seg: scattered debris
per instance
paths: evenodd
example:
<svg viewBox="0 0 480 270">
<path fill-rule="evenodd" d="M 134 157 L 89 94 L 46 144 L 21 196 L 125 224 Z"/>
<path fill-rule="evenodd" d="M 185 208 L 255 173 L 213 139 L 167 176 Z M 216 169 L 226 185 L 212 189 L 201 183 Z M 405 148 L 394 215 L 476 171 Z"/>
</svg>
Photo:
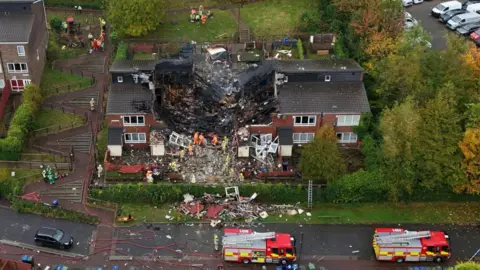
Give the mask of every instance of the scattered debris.
<svg viewBox="0 0 480 270">
<path fill-rule="evenodd" d="M 354 250 L 356 251 L 352 251 L 353 254 L 359 253 L 359 250 Z"/>
<path fill-rule="evenodd" d="M 169 235 L 166 235 L 166 238 L 171 239 L 173 238 Z"/>
</svg>

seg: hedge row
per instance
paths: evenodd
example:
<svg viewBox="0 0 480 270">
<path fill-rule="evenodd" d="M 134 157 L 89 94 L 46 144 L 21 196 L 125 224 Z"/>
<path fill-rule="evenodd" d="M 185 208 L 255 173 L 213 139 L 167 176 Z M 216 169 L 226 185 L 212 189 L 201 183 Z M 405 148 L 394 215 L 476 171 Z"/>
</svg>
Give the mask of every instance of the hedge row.
<svg viewBox="0 0 480 270">
<path fill-rule="evenodd" d="M 91 216 L 81 212 L 73 211 L 65 209 L 60 207 L 54 208 L 45 204 L 21 199 L 15 199 L 12 203 L 11 208 L 16 211 L 20 213 L 31 213 L 53 218 L 56 218 L 68 220 L 75 222 L 90 224 L 94 225 L 99 223 L 99 218 L 97 217 Z"/>
<path fill-rule="evenodd" d="M 118 44 L 118 45 L 115 56 L 115 60 L 125 60 L 127 59 L 128 51 L 128 45 L 123 42 L 123 41 Z"/>
<path fill-rule="evenodd" d="M 84 9 L 103 9 L 104 7 L 104 0 L 45 0 L 45 4 L 46 6 L 55 7 L 66 7 L 73 8 L 76 6 L 80 6 Z"/>
<path fill-rule="evenodd" d="M 118 184 L 107 189 L 94 189 L 90 191 L 90 196 L 95 199 L 118 203 L 130 203 L 156 205 L 183 201 L 183 194 L 187 193 L 197 196 L 201 196 L 205 193 L 225 195 L 225 190 L 223 186 L 212 186 L 189 184 L 140 184 Z M 318 202 L 341 203 L 359 203 L 388 201 L 388 186 L 383 177 L 377 173 L 373 173 L 360 171 L 356 173 L 348 175 L 337 181 L 333 181 L 327 188 L 314 188 L 313 193 L 313 201 Z M 250 196 L 254 193 L 259 193 L 255 201 L 266 203 L 285 204 L 306 203 L 308 199 L 306 187 L 300 185 L 296 186 L 285 184 L 248 184 L 239 186 L 240 194 L 244 196 Z M 419 188 L 412 194 L 405 193 L 401 198 L 402 201 L 480 201 L 480 196 L 474 196 L 454 193 L 447 188 L 434 192 Z"/>
<path fill-rule="evenodd" d="M 23 101 L 22 103 L 15 112 L 8 131 L 7 136 L 5 139 L 0 140 L 0 160 L 19 160 L 25 143 L 28 137 L 29 132 L 33 126 L 33 121 L 41 103 L 41 96 L 40 89 L 32 84 L 27 86 L 26 85 L 23 95 Z"/>
</svg>

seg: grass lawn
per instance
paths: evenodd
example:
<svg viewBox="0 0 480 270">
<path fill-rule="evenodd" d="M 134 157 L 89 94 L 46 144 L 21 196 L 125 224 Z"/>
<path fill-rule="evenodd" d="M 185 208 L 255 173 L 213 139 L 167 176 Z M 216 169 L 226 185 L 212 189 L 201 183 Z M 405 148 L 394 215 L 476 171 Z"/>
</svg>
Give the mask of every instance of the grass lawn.
<svg viewBox="0 0 480 270">
<path fill-rule="evenodd" d="M 74 127 L 82 126 L 85 122 L 83 117 L 71 114 L 63 113 L 60 111 L 46 108 L 42 108 L 35 118 L 34 125 L 34 130 L 50 127 L 54 128 L 57 132 Z"/>
<path fill-rule="evenodd" d="M 198 42 L 209 41 L 213 41 L 232 38 L 232 34 L 237 30 L 236 22 L 233 18 L 230 11 L 226 10 L 212 10 L 214 17 L 206 21 L 206 24 L 196 23 L 191 23 L 190 21 L 189 12 L 176 14 L 177 15 L 167 15 L 164 19 L 164 23 L 159 26 L 156 31 L 142 38 L 149 39 L 171 40 L 187 42 L 192 40 Z"/>
<path fill-rule="evenodd" d="M 108 128 L 107 127 L 103 127 L 101 131 L 99 131 L 97 135 L 97 139 L 96 148 L 98 152 L 98 161 L 99 163 L 103 162 L 107 148 L 108 130 Z"/>
<path fill-rule="evenodd" d="M 42 79 L 40 87 L 41 88 L 43 97 L 47 97 L 55 95 L 59 93 L 67 92 L 72 91 L 83 89 L 89 87 L 92 83 L 92 79 L 89 77 L 82 77 L 82 76 L 61 71 L 47 67 L 46 66 L 42 75 Z"/>
<path fill-rule="evenodd" d="M 241 18 L 248 25 L 255 36 L 255 37 L 276 36 L 276 35 L 283 36 L 299 32 L 297 30 L 301 17 L 303 13 L 313 8 L 313 4 L 311 0 L 298 0 L 294 1 L 288 0 L 272 0 L 268 1 L 244 5 L 240 12 Z"/>
<path fill-rule="evenodd" d="M 5 179 L 11 180 L 16 179 L 22 179 L 28 181 L 24 184 L 28 184 L 30 180 L 26 179 L 29 176 L 37 176 L 41 177 L 41 172 L 43 171 L 39 168 L 40 169 L 35 169 L 15 168 L 0 168 L 0 179 L 6 180 Z M 15 177 L 11 176 L 11 175 L 12 170 L 13 171 L 15 172 Z M 35 179 L 31 179 L 31 183 L 32 181 L 33 183 Z M 38 178 L 36 177 L 31 177 L 34 178 Z"/>
<path fill-rule="evenodd" d="M 293 59 L 300 59 L 298 50 L 296 46 L 294 47 L 286 47 L 280 46 L 273 51 L 272 54 L 275 57 L 278 53 L 278 59 L 284 60 Z M 290 51 L 290 54 L 286 54 L 282 52 L 278 52 L 280 51 Z"/>
<path fill-rule="evenodd" d="M 352 205 L 330 204 L 317 205 L 311 212 L 311 217 L 306 216 L 306 212 L 300 215 L 292 216 L 285 214 L 268 213 L 271 215 L 263 221 L 268 222 L 294 223 L 313 224 L 330 224 L 334 223 L 353 224 L 394 223 L 444 223 L 467 224 L 478 224 L 480 221 L 480 204 L 476 203 L 465 203 L 436 202 L 432 203 L 395 204 L 391 203 L 366 204 Z M 137 205 L 123 204 L 121 207 L 121 216 L 133 215 L 137 222 L 194 222 L 197 220 L 189 216 L 180 215 L 177 210 L 167 205 L 156 207 L 145 205 Z M 173 217 L 173 220 L 167 220 L 166 215 Z"/>
<path fill-rule="evenodd" d="M 201 4 L 205 7 L 216 5 L 218 3 L 214 0 L 202 0 L 191 2 L 193 1 L 177 0 L 167 0 L 167 5 L 169 9 L 184 8 L 189 8 L 193 7 L 197 9 L 198 9 Z"/>
<path fill-rule="evenodd" d="M 62 160 L 64 159 L 59 156 L 55 156 L 47 153 L 31 152 L 22 152 L 20 160 L 23 161 L 44 161 L 53 162 L 58 161 L 56 162 L 64 161 Z"/>
<path fill-rule="evenodd" d="M 153 56 L 152 58 L 152 53 L 142 52 L 135 52 L 134 57 L 133 55 L 133 60 L 154 60 Z"/>
</svg>

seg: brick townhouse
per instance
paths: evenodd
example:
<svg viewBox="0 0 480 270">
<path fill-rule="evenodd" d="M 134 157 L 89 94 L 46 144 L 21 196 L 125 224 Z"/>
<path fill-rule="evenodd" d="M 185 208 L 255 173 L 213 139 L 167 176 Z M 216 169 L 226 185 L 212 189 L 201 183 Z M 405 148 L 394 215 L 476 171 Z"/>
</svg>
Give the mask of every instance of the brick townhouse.
<svg viewBox="0 0 480 270">
<path fill-rule="evenodd" d="M 23 91 L 24 86 L 32 83 L 39 84 L 45 63 L 46 54 L 46 50 L 48 43 L 48 35 L 46 14 L 43 0 L 0 0 L 0 89 L 10 87 L 12 91 L 17 92 Z"/>
</svg>

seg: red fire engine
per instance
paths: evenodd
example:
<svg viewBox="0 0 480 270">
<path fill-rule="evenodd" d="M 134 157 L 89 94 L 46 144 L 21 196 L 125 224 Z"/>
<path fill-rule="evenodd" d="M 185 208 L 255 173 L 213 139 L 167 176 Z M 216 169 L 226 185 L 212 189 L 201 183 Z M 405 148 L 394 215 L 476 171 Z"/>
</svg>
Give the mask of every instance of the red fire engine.
<svg viewBox="0 0 480 270">
<path fill-rule="evenodd" d="M 288 234 L 269 232 L 260 233 L 245 229 L 224 229 L 224 235 L 222 241 L 223 248 L 222 253 L 225 261 L 249 263 L 280 263 L 285 264 L 296 260 L 295 243 L 295 238 Z"/>
<path fill-rule="evenodd" d="M 441 262 L 450 258 L 451 254 L 450 250 L 449 237 L 445 232 L 435 231 L 409 231 L 399 228 L 376 228 L 373 242 L 373 246 L 376 257 L 377 260 L 390 261 L 394 261 L 398 263 L 409 261 L 416 262 L 420 261 L 435 262 Z"/>
</svg>

